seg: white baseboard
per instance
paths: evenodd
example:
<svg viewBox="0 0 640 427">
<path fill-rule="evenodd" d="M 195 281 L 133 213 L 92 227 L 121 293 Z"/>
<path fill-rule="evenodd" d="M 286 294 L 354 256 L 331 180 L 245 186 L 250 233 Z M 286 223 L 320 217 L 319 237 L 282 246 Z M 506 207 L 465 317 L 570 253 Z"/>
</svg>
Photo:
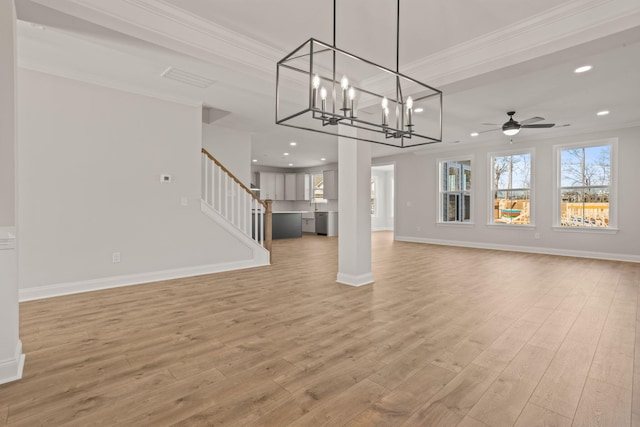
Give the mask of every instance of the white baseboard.
<svg viewBox="0 0 640 427">
<path fill-rule="evenodd" d="M 23 372 L 25 356 L 22 352 L 22 344 L 19 339 L 15 351 L 14 357 L 10 359 L 0 360 L 0 384 L 3 384 L 21 379 Z"/>
<path fill-rule="evenodd" d="M 145 273 L 88 280 L 29 288 L 19 289 L 19 299 L 21 302 L 98 290 L 134 285 L 151 282 L 181 278 L 256 267 L 261 266 L 268 265 L 268 261 L 251 259 L 240 261 L 182 268 Z"/>
<path fill-rule="evenodd" d="M 372 227 L 372 232 L 381 231 L 392 231 L 395 229 L 392 227 Z"/>
<path fill-rule="evenodd" d="M 423 238 L 407 236 L 395 236 L 395 240 L 399 241 L 439 245 L 454 246 L 516 252 L 533 253 L 551 255 L 575 257 L 640 263 L 640 256 L 633 255 L 575 250 L 523 246 L 496 244 L 462 241 Z"/>
<path fill-rule="evenodd" d="M 357 287 L 373 283 L 373 277 L 372 273 L 369 273 L 361 275 L 351 275 L 343 273 L 338 273 L 336 281 L 339 283 Z"/>
</svg>

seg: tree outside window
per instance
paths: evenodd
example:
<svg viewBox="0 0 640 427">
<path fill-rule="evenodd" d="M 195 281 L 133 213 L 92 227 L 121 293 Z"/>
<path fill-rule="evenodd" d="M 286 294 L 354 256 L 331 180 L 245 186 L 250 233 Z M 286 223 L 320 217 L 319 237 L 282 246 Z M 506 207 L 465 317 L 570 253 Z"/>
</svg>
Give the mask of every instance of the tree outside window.
<svg viewBox="0 0 640 427">
<path fill-rule="evenodd" d="M 524 153 L 492 156 L 491 164 L 492 172 L 492 201 L 493 211 L 491 219 L 493 224 L 531 224 L 531 211 L 532 207 L 531 192 L 531 171 L 532 153 Z"/>
<path fill-rule="evenodd" d="M 560 225 L 567 227 L 585 227 L 608 228 L 610 223 L 610 196 L 611 174 L 611 145 L 600 145 L 560 149 L 560 186 L 559 190 L 560 206 Z"/>
</svg>

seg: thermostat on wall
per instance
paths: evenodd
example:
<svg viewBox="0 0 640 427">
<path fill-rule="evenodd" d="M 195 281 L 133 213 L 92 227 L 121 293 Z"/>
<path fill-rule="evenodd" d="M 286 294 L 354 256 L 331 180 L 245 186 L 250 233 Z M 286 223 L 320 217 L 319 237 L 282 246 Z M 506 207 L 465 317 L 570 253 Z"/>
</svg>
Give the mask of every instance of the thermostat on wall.
<svg viewBox="0 0 640 427">
<path fill-rule="evenodd" d="M 161 175 L 160 180 L 163 183 L 169 183 L 173 180 L 172 179 L 171 175 L 163 175 L 165 174 Z"/>
</svg>

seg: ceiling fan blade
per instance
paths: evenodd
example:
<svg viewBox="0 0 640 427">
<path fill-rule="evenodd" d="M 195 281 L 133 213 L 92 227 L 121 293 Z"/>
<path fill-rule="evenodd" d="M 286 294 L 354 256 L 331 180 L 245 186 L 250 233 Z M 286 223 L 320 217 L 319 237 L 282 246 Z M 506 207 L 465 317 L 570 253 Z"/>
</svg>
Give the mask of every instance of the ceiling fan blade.
<svg viewBox="0 0 640 427">
<path fill-rule="evenodd" d="M 499 130 L 501 130 L 501 128 L 494 128 L 496 129 L 492 129 L 478 132 L 478 134 L 482 134 L 484 133 L 491 132 Z"/>
<path fill-rule="evenodd" d="M 521 121 L 520 123 L 524 125 L 525 124 L 529 124 L 539 122 L 544 120 L 544 118 L 537 116 L 536 117 L 532 117 L 528 119 Z"/>
<path fill-rule="evenodd" d="M 555 126 L 555 124 L 550 123 L 546 123 L 544 124 L 533 124 L 523 125 L 520 127 L 525 128 L 550 128 Z"/>
<path fill-rule="evenodd" d="M 500 125 L 496 123 L 480 123 L 483 125 L 498 126 Z"/>
</svg>

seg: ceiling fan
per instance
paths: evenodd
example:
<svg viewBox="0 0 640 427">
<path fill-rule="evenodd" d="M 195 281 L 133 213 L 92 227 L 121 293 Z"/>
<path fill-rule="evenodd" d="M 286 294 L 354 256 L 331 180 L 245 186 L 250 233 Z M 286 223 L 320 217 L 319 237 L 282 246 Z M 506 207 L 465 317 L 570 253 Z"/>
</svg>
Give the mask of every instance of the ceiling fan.
<svg viewBox="0 0 640 427">
<path fill-rule="evenodd" d="M 505 135 L 509 136 L 513 136 L 517 134 L 523 128 L 550 128 L 556 125 L 553 123 L 536 123 L 545 120 L 541 117 L 533 117 L 519 122 L 513 119 L 514 114 L 515 116 L 515 111 L 507 112 L 509 120 L 503 124 L 501 128 L 498 128 L 480 132 L 481 133 L 489 132 L 501 129 Z M 482 123 L 486 125 L 491 125 L 498 126 L 498 124 L 488 123 Z"/>
</svg>

